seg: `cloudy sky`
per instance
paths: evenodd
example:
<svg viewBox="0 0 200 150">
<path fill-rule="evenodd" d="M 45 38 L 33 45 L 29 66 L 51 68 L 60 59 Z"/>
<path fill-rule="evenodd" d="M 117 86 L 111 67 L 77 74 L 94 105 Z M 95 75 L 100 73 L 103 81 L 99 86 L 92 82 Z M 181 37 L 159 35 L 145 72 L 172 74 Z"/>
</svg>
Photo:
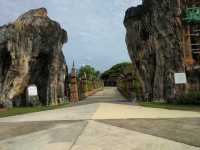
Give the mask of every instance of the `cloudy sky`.
<svg viewBox="0 0 200 150">
<path fill-rule="evenodd" d="M 67 44 L 65 44 L 63 49 L 66 59 L 66 61 L 69 67 L 70 67 L 74 59 L 78 67 L 85 64 L 89 64 L 102 71 L 117 63 L 125 61 L 129 61 L 129 57 L 127 51 L 125 43 L 125 31 L 123 23 L 124 14 L 127 8 L 140 4 L 142 0 L 0 0 L 0 25 L 6 24 L 13 21 L 21 14 L 30 9 L 42 7 L 46 7 L 48 11 L 48 15 L 53 19 L 60 23 L 63 28 L 67 31 L 69 36 L 69 40 Z"/>
</svg>

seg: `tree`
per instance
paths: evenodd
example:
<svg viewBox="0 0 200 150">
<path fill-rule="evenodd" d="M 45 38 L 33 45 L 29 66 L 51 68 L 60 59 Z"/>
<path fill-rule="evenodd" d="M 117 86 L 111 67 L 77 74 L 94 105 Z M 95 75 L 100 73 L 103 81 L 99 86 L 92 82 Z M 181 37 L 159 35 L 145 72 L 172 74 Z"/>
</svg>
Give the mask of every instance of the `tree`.
<svg viewBox="0 0 200 150">
<path fill-rule="evenodd" d="M 115 65 L 106 71 L 101 75 L 101 79 L 104 80 L 104 84 L 108 86 L 116 86 L 117 80 L 120 75 L 125 71 L 123 70 L 130 68 L 132 71 L 132 64 L 128 62 L 122 62 L 124 63 L 120 63 Z"/>
<path fill-rule="evenodd" d="M 86 78 L 89 80 L 94 80 L 99 79 L 100 73 L 100 71 L 96 71 L 95 68 L 94 68 L 89 65 L 84 65 L 86 66 L 82 66 L 79 71 L 78 76 L 80 78 L 85 76 L 86 74 Z"/>
</svg>

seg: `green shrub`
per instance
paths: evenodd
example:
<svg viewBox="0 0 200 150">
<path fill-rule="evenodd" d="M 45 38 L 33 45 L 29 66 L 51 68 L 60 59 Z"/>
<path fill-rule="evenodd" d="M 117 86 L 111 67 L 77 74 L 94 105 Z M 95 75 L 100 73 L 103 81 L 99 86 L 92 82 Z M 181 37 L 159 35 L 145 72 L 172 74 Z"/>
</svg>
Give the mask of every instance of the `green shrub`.
<svg viewBox="0 0 200 150">
<path fill-rule="evenodd" d="M 175 101 L 177 104 L 193 104 L 197 105 L 198 104 L 199 106 L 200 102 L 200 91 L 198 92 L 189 92 L 176 98 Z"/>
</svg>

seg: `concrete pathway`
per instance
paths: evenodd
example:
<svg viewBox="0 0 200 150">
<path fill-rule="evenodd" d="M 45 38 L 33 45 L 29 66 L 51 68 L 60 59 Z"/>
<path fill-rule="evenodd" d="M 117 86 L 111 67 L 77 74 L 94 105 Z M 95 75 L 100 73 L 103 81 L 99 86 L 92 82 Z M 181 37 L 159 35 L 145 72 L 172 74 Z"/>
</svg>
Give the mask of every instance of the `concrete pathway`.
<svg viewBox="0 0 200 150">
<path fill-rule="evenodd" d="M 72 107 L 28 114 L 11 117 L 1 118 L 0 121 L 0 150 L 200 150 L 200 113 L 196 112 L 149 108 L 140 107 L 126 101 L 119 93 L 116 88 L 104 88 L 106 89 Z"/>
</svg>

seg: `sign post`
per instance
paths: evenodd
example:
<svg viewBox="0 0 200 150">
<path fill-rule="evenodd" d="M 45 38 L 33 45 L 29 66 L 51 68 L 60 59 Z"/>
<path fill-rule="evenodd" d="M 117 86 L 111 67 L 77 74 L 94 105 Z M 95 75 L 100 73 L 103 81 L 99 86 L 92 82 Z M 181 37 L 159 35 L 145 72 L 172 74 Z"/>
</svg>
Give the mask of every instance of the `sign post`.
<svg viewBox="0 0 200 150">
<path fill-rule="evenodd" d="M 40 105 L 40 101 L 39 100 L 37 86 L 35 85 L 30 85 L 29 87 L 28 85 L 27 92 L 27 98 L 26 105 L 31 106 L 35 106 Z"/>
<path fill-rule="evenodd" d="M 176 73 L 174 74 L 175 84 L 175 95 L 178 96 L 179 96 L 185 93 L 186 89 L 187 81 L 186 73 Z"/>
<path fill-rule="evenodd" d="M 34 85 L 32 85 L 28 87 L 28 95 L 31 96 L 37 96 L 38 94 L 37 87 Z"/>
<path fill-rule="evenodd" d="M 186 74 L 184 73 L 175 73 L 174 77 L 175 75 L 175 84 L 187 84 Z"/>
</svg>

